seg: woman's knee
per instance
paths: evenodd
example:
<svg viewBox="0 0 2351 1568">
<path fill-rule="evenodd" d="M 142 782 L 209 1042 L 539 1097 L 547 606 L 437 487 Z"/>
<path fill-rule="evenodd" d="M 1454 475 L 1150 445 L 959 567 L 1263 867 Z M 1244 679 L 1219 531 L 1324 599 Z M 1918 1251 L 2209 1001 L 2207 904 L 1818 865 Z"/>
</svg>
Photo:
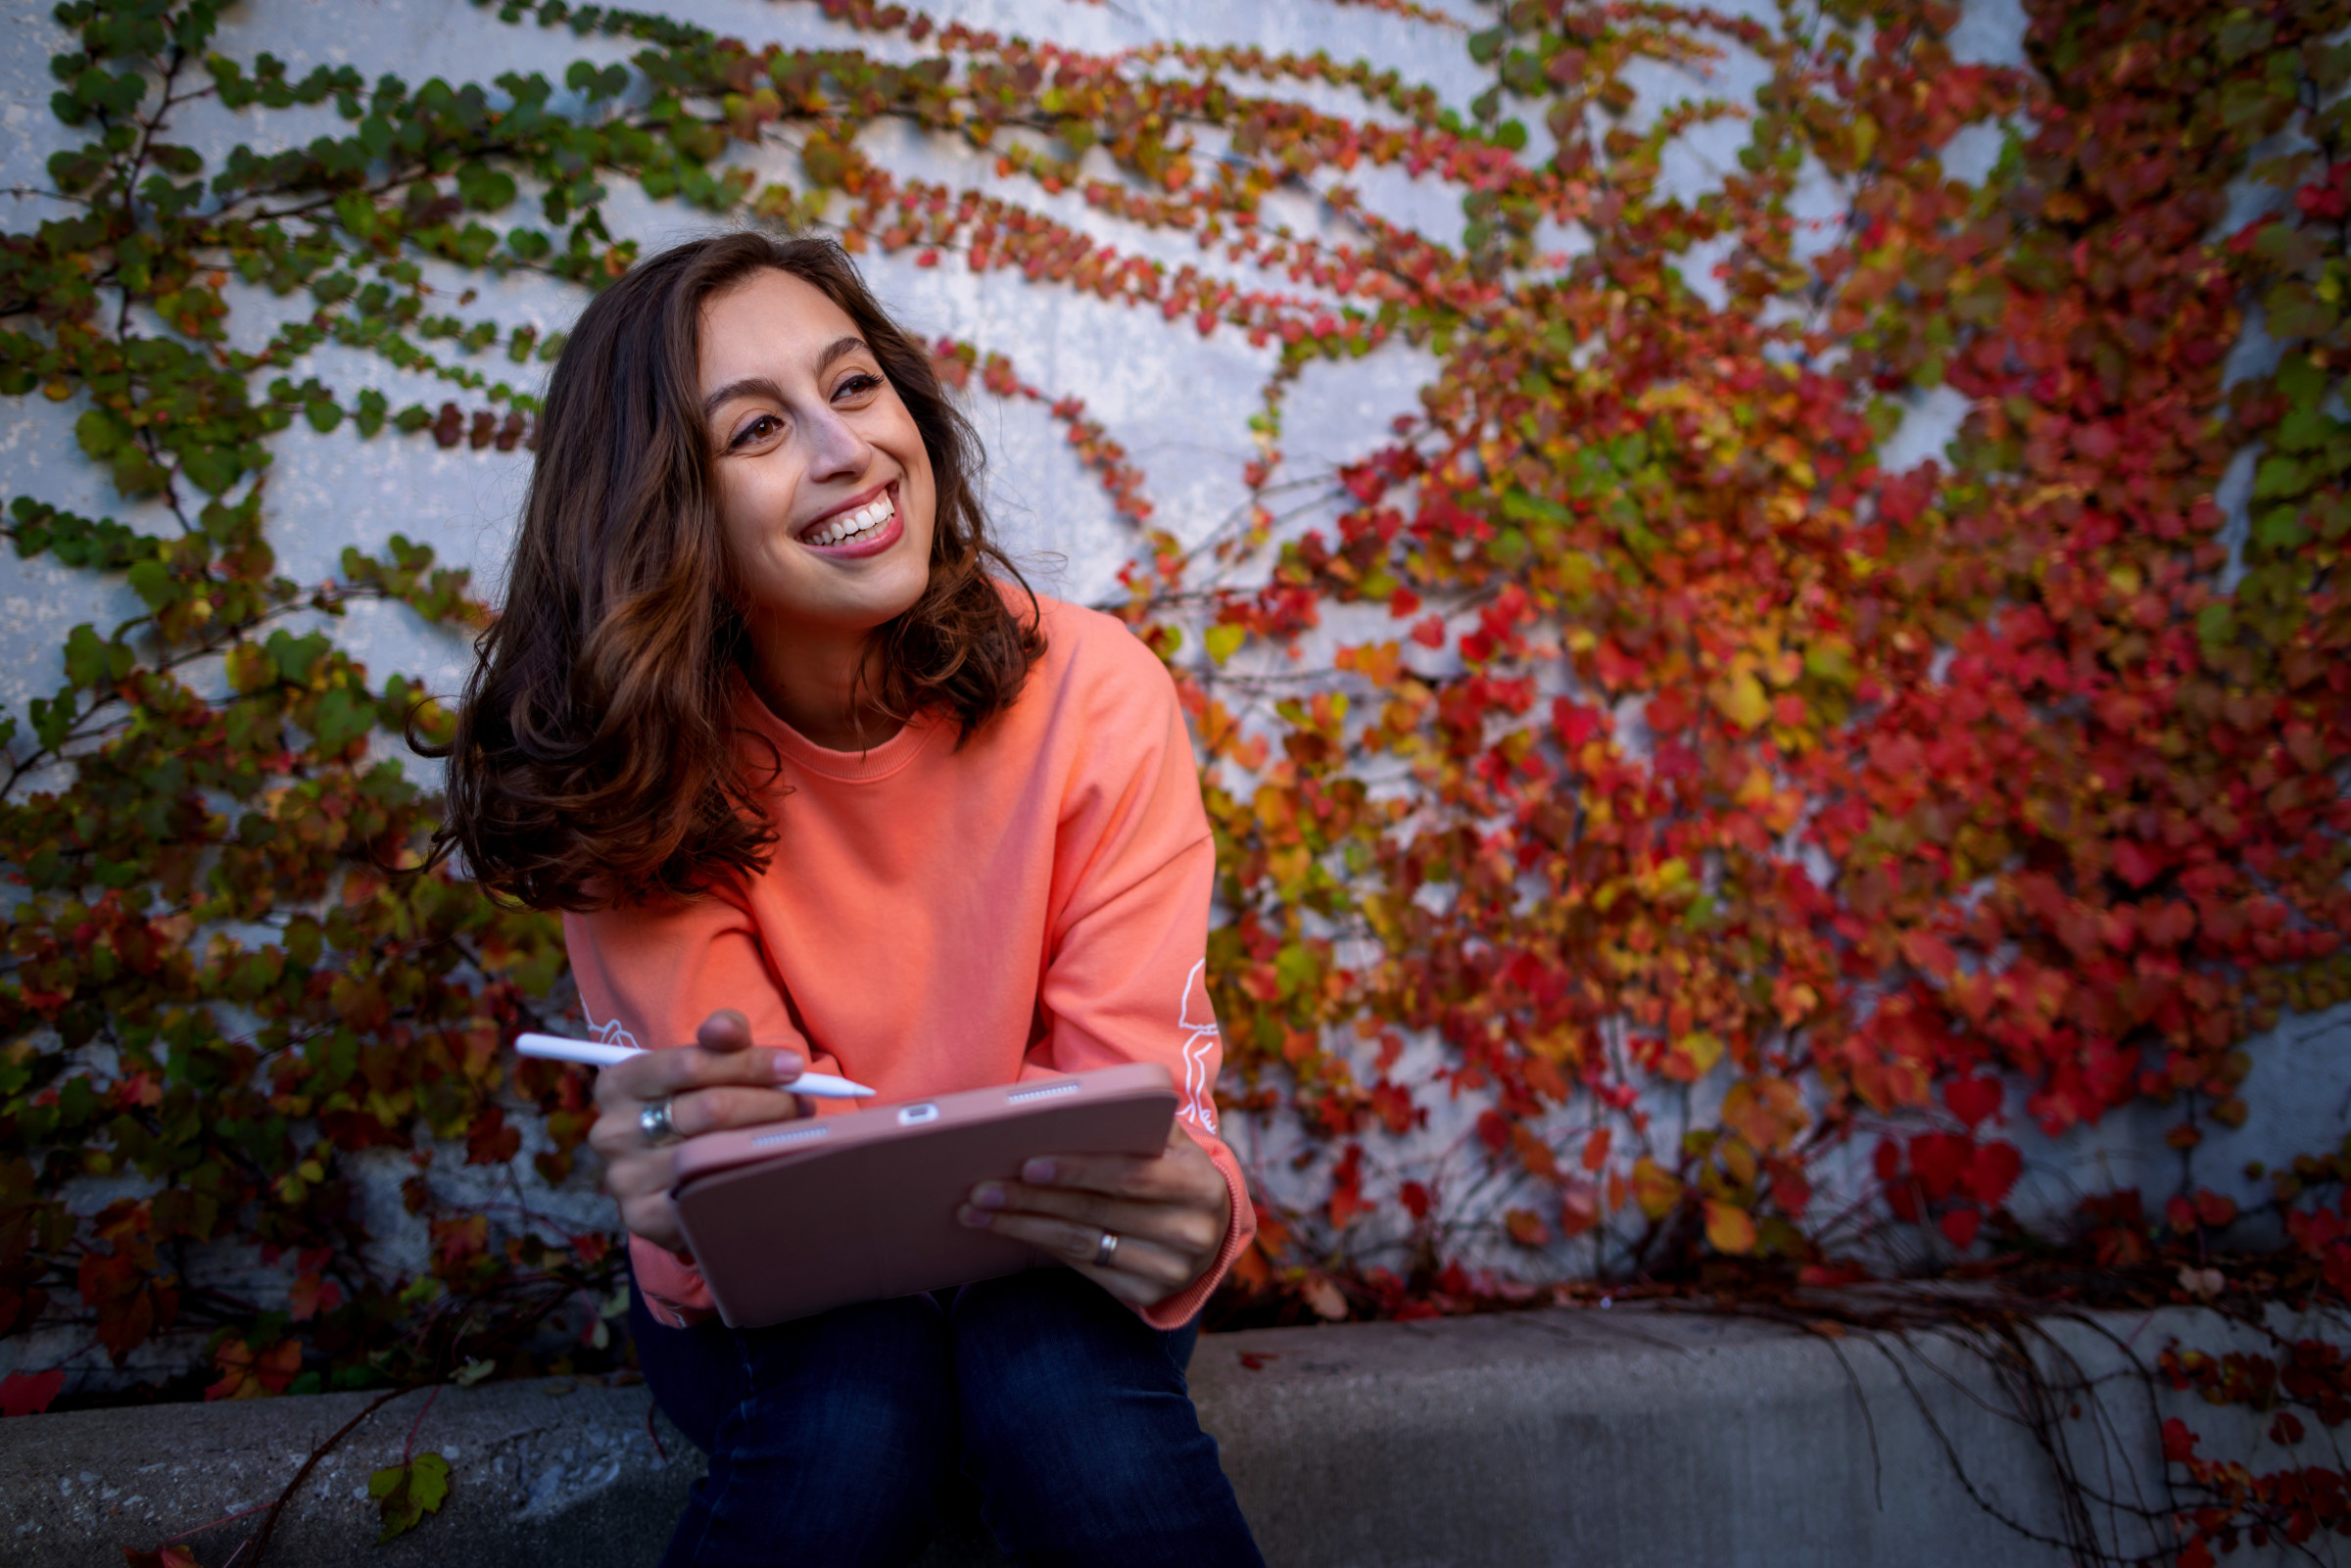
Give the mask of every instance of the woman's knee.
<svg viewBox="0 0 2351 1568">
<path fill-rule="evenodd" d="M 851 1563 L 902 1561 L 918 1548 L 935 1521 L 941 1483 L 951 1474 L 958 1430 L 943 1312 L 929 1298 L 857 1307 L 773 1329 L 734 1333 L 740 1397 L 717 1423 L 709 1472 L 696 1488 L 672 1544 L 669 1564 L 713 1565 L 772 1561 L 780 1544 L 789 1544 L 795 1560 Z"/>
<path fill-rule="evenodd" d="M 1215 1443 L 1200 1428 L 1183 1379 L 1176 1337 L 1156 1330 L 1080 1275 L 1054 1269 L 965 1288 L 956 1301 L 951 1323 L 966 1468 L 982 1481 L 986 1520 L 1002 1542 L 1029 1562 L 1100 1561 L 1108 1550 L 1136 1565 L 1163 1560 L 1252 1561 L 1248 1533 L 1218 1461 Z"/>
<path fill-rule="evenodd" d="M 891 1454 L 904 1461 L 953 1446 L 956 1402 L 944 1312 L 926 1296 L 854 1307 L 768 1329 L 737 1332 L 733 1337 L 741 1362 L 741 1402 L 720 1423 L 719 1441 L 740 1454 L 749 1450 L 808 1454 L 820 1449 L 844 1467 L 884 1462 Z"/>
</svg>

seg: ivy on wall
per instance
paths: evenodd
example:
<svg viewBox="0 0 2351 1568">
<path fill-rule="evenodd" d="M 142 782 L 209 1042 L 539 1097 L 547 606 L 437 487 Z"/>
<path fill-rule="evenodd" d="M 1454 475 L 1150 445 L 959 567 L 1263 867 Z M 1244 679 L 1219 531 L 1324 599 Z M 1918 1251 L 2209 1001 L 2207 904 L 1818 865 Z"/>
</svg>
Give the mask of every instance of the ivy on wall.
<svg viewBox="0 0 2351 1568">
<path fill-rule="evenodd" d="M 116 1359 L 168 1329 L 210 1329 L 210 1395 L 414 1383 L 532 1363 L 560 1322 L 597 1365 L 612 1241 L 437 1193 L 434 1148 L 501 1167 L 536 1118 L 541 1175 L 561 1181 L 587 1127 L 582 1076 L 500 1051 L 561 997 L 557 928 L 444 877 L 402 877 L 435 811 L 372 738 L 447 718 L 400 675 L 373 684 L 330 634 L 353 599 L 391 598 L 458 633 L 492 613 L 427 550 L 398 539 L 309 588 L 278 576 L 264 527 L 273 438 L 293 425 L 507 451 L 529 441 L 534 378 L 560 342 L 480 317 L 451 277 L 531 271 L 594 288 L 636 256 L 602 212 L 617 181 L 729 219 L 829 228 L 850 246 L 1072 291 L 1276 351 L 1234 520 L 1178 538 L 1104 427 L 976 344 L 937 345 L 950 381 L 1046 404 L 1137 535 L 1119 608 L 1176 669 L 1204 754 L 1228 919 L 1212 939 L 1236 1114 L 1300 1129 L 1324 1201 L 1269 1208 L 1234 1294 L 1333 1315 L 1459 1310 L 1481 1294 L 1463 1257 L 1488 1235 L 1545 1268 L 1785 1288 L 1856 1279 L 1864 1224 L 1924 1265 L 1996 1272 L 2046 1248 L 2007 1212 L 2022 1166 L 2010 1116 L 2058 1135 L 2136 1103 L 2166 1106 L 2184 1169 L 2210 1128 L 2243 1121 L 2248 1035 L 2351 995 L 2351 661 L 2344 581 L 2351 53 L 2341 5 L 2031 7 L 2027 69 L 1954 63 L 1948 5 L 1833 0 L 1760 21 L 1674 5 L 1513 0 L 1464 42 L 1493 81 L 1464 116 L 1398 76 L 1329 60 L 1168 44 L 1100 57 L 843 0 L 821 9 L 889 49 L 757 47 L 647 12 L 506 0 L 506 24 L 632 41 L 632 62 L 453 85 L 220 55 L 208 0 L 75 0 L 53 110 L 85 139 L 51 162 L 53 218 L 0 240 L 0 392 L 60 402 L 141 527 L 15 499 L 4 526 L 20 553 L 124 576 L 146 613 L 71 635 L 64 688 L 11 722 L 0 855 L 17 880 L 0 1009 L 0 1333 L 72 1321 Z M 2237 1206 L 2206 1185 L 2098 1198 L 2082 1245 L 2173 1299 L 2339 1304 L 2351 1281 L 2345 1155 L 2322 1152 L 2275 1175 L 2289 1251 L 2247 1274 L 2216 1268 Z M 1419 408 L 1340 474 L 1300 476 L 1280 448 L 1298 378 L 1400 340 L 1437 358 Z M 2255 1529 L 2298 1539 L 2350 1522 L 2337 1471 L 2215 1466 L 2177 1437 L 2184 1561 Z M 2257 1376 L 2183 1350 L 2164 1368 L 2181 1386 L 2341 1424 L 2343 1357 L 2311 1340 Z M 386 1268 L 355 1217 L 353 1156 L 406 1150 L 432 1257 L 412 1277 Z M 333 133 L 211 164 L 171 137 L 201 101 L 333 114 Z M 1767 69 L 1752 101 L 1635 113 L 1647 65 L 1703 66 L 1734 47 Z M 893 173 L 861 140 L 888 121 L 988 151 L 994 179 L 972 189 Z M 1949 466 L 1879 467 L 1906 396 L 1944 385 L 1969 402 Z M 1465 215 L 1452 245 L 1384 221 L 1351 183 L 1373 168 L 1445 184 Z M 294 375 L 330 343 L 447 384 L 437 406 Z M 253 1244 L 293 1274 L 283 1303 L 190 1285 L 192 1248 Z M 1677 135 L 1743 122 L 1737 169 L 1697 199 L 1663 179 Z M 1051 216 L 1037 198 L 1075 194 L 1104 219 L 1196 244 L 1180 264 Z M 1968 126 L 2010 127 L 1981 187 L 1946 179 L 1943 152 Z M 260 289 L 309 305 L 261 343 L 231 334 L 231 303 Z M 1860 1210 L 1821 1198 L 1830 1162 L 1864 1149 L 1875 1188 Z M 1848 202 L 1833 234 L 1797 219 L 1806 182 L 1829 179 Z M 2255 463 L 2241 538 L 2214 498 L 2244 450 Z M 2250 313 L 2279 350 L 2275 367 L 2227 377 Z M 1312 192 L 1330 221 L 1309 235 L 1269 215 L 1278 192 Z M 73 1183 L 127 1174 L 142 1193 L 79 1213 Z M 1434 1150 L 1419 1129 L 1466 1097 L 1468 1133 Z M 54 1398 L 56 1373 L 9 1380 L 12 1408 Z M 2238 183 L 2274 197 L 2225 224 Z"/>
</svg>

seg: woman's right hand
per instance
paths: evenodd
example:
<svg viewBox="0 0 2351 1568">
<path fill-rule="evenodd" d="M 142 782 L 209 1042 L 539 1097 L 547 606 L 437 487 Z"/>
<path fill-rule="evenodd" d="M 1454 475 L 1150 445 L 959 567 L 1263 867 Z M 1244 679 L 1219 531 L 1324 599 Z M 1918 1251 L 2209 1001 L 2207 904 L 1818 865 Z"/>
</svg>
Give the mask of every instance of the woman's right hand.
<svg viewBox="0 0 2351 1568">
<path fill-rule="evenodd" d="M 746 1018 L 732 1009 L 714 1012 L 697 1029 L 696 1045 L 648 1051 L 599 1071 L 596 1088 L 599 1116 L 588 1141 L 604 1163 L 603 1189 L 616 1200 L 626 1229 L 683 1257 L 687 1252 L 672 1199 L 676 1144 L 654 1145 L 648 1139 L 639 1117 L 646 1106 L 667 1095 L 671 1100 L 670 1125 L 682 1136 L 791 1119 L 806 1115 L 802 1102 L 788 1087 L 807 1066 L 799 1052 L 788 1048 L 753 1047 Z"/>
</svg>

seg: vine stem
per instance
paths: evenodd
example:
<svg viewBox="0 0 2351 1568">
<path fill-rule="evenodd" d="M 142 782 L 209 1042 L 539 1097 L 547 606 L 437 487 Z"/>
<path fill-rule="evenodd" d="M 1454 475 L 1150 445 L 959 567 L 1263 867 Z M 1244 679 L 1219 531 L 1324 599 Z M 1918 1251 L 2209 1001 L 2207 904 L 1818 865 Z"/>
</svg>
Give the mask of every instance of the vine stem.
<svg viewBox="0 0 2351 1568">
<path fill-rule="evenodd" d="M 253 1547 L 252 1568 L 259 1568 L 283 1511 L 318 1464 L 330 1452 L 379 1409 L 413 1389 L 414 1385 L 403 1385 L 381 1395 L 312 1450 L 299 1470 L 273 1501 L 232 1514 L 168 1539 L 163 1544 L 168 1545 L 265 1509 L 267 1516 L 257 1534 L 239 1546 L 233 1561 L 242 1557 L 247 1544 Z"/>
<path fill-rule="evenodd" d="M 411 1424 L 404 1449 L 401 1462 L 404 1466 L 411 1461 L 417 1438 L 423 1421 L 437 1400 L 442 1385 L 436 1383 L 428 1393 L 427 1398 Z"/>
</svg>

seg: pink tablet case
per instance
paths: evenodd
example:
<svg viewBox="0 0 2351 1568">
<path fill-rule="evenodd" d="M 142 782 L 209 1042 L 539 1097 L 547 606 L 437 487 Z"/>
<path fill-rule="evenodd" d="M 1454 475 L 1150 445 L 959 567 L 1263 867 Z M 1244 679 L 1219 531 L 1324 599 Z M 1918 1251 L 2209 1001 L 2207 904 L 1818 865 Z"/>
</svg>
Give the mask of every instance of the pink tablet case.
<svg viewBox="0 0 2351 1568">
<path fill-rule="evenodd" d="M 1168 1070 L 1155 1064 L 1136 1064 L 690 1139 L 679 1149 L 675 1197 L 682 1227 L 724 1321 L 732 1327 L 767 1326 L 843 1306 L 973 1282 L 1058 1260 L 1028 1246 L 958 1222 L 955 1212 L 975 1183 L 1015 1178 L 1029 1157 L 1066 1153 L 1158 1154 L 1165 1146 L 1176 1100 Z"/>
</svg>

